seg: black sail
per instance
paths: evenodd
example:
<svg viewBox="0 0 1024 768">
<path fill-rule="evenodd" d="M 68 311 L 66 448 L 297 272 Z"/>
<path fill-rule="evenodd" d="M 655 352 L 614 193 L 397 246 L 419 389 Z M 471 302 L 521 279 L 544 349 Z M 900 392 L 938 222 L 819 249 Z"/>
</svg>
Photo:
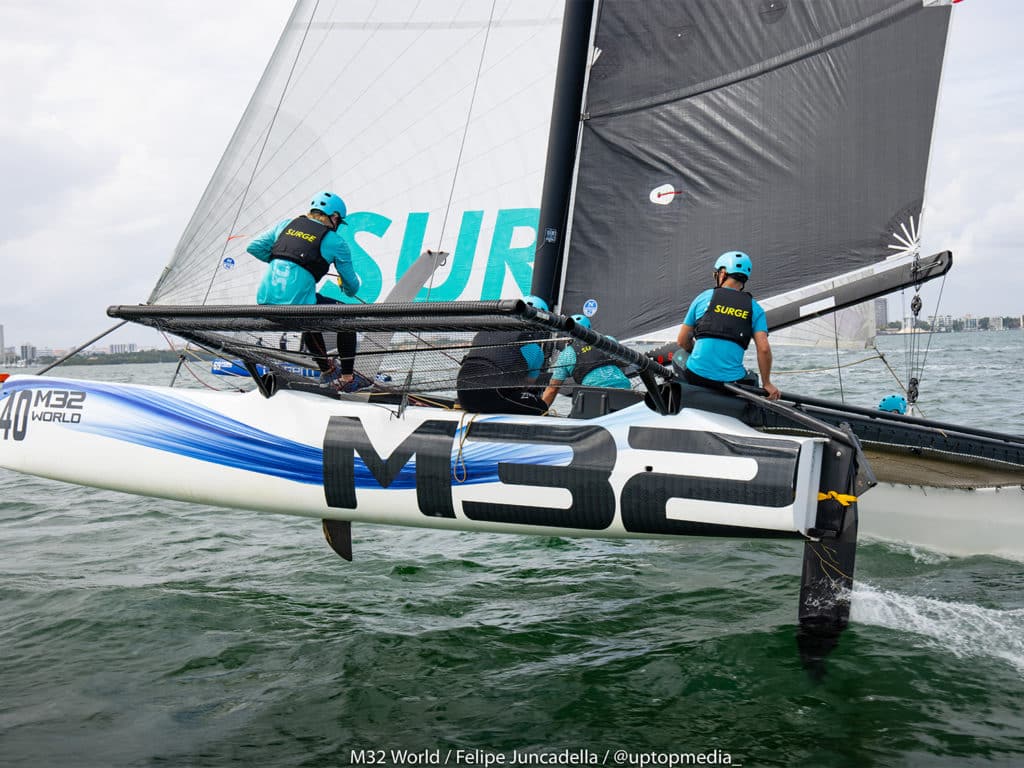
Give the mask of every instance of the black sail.
<svg viewBox="0 0 1024 768">
<path fill-rule="evenodd" d="M 692 296 L 711 285 L 712 263 L 722 251 L 743 250 L 754 258 L 754 275 L 747 287 L 759 298 L 767 298 L 877 263 L 914 247 L 918 234 L 934 114 L 949 20 L 949 7 L 925 6 L 921 0 L 636 0 L 609 0 L 600 4 L 585 102 L 561 306 L 564 312 L 577 312 L 589 299 L 599 302 L 594 325 L 621 338 L 678 325 Z"/>
</svg>

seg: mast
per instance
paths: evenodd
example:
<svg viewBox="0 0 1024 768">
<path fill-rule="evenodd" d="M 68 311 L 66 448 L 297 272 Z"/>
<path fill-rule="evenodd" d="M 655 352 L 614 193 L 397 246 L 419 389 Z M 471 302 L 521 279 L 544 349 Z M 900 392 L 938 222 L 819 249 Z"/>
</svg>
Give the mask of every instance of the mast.
<svg viewBox="0 0 1024 768">
<path fill-rule="evenodd" d="M 545 299 L 552 307 L 558 300 L 557 292 L 565 246 L 565 234 L 573 174 L 578 143 L 580 114 L 589 52 L 594 0 L 566 0 L 556 75 L 541 204 L 538 226 L 538 245 L 535 257 L 531 293 Z"/>
</svg>

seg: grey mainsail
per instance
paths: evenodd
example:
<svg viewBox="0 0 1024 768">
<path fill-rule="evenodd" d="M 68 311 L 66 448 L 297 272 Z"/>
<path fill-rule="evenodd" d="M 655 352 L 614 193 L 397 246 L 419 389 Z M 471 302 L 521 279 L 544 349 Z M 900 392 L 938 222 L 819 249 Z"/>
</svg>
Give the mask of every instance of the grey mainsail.
<svg viewBox="0 0 1024 768">
<path fill-rule="evenodd" d="M 624 338 L 677 325 L 693 295 L 710 285 L 711 263 L 723 251 L 738 249 L 751 253 L 756 267 L 750 290 L 764 299 L 877 263 L 916 248 L 934 116 L 950 8 L 924 6 L 920 0 L 851 0 L 847 2 L 723 0 L 600 3 L 585 101 L 561 299 L 562 311 L 575 312 L 588 301 L 597 303 L 595 326 Z"/>
</svg>

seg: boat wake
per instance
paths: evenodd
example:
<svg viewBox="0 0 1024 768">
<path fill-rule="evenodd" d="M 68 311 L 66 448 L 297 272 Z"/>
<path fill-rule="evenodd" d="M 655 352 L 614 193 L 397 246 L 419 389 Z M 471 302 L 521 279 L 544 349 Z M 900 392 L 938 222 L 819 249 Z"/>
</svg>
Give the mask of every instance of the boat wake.
<svg viewBox="0 0 1024 768">
<path fill-rule="evenodd" d="M 1000 659 L 1010 663 L 1024 677 L 1024 609 L 994 609 L 968 603 L 961 603 L 899 593 L 877 588 L 862 581 L 854 587 L 850 620 L 863 624 L 913 633 L 925 639 L 928 646 L 937 647 L 959 658 L 987 657 Z"/>
</svg>

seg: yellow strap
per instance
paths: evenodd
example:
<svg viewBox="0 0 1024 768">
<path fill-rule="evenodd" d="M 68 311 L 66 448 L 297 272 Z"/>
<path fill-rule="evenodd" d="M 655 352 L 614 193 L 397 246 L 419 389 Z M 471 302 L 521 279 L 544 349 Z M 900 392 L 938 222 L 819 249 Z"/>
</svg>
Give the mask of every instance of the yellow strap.
<svg viewBox="0 0 1024 768">
<path fill-rule="evenodd" d="M 818 497 L 818 501 L 823 501 L 831 498 L 839 502 L 842 506 L 846 507 L 858 500 L 855 495 L 841 494 L 835 491 L 830 491 L 827 493 L 819 492 Z"/>
</svg>

